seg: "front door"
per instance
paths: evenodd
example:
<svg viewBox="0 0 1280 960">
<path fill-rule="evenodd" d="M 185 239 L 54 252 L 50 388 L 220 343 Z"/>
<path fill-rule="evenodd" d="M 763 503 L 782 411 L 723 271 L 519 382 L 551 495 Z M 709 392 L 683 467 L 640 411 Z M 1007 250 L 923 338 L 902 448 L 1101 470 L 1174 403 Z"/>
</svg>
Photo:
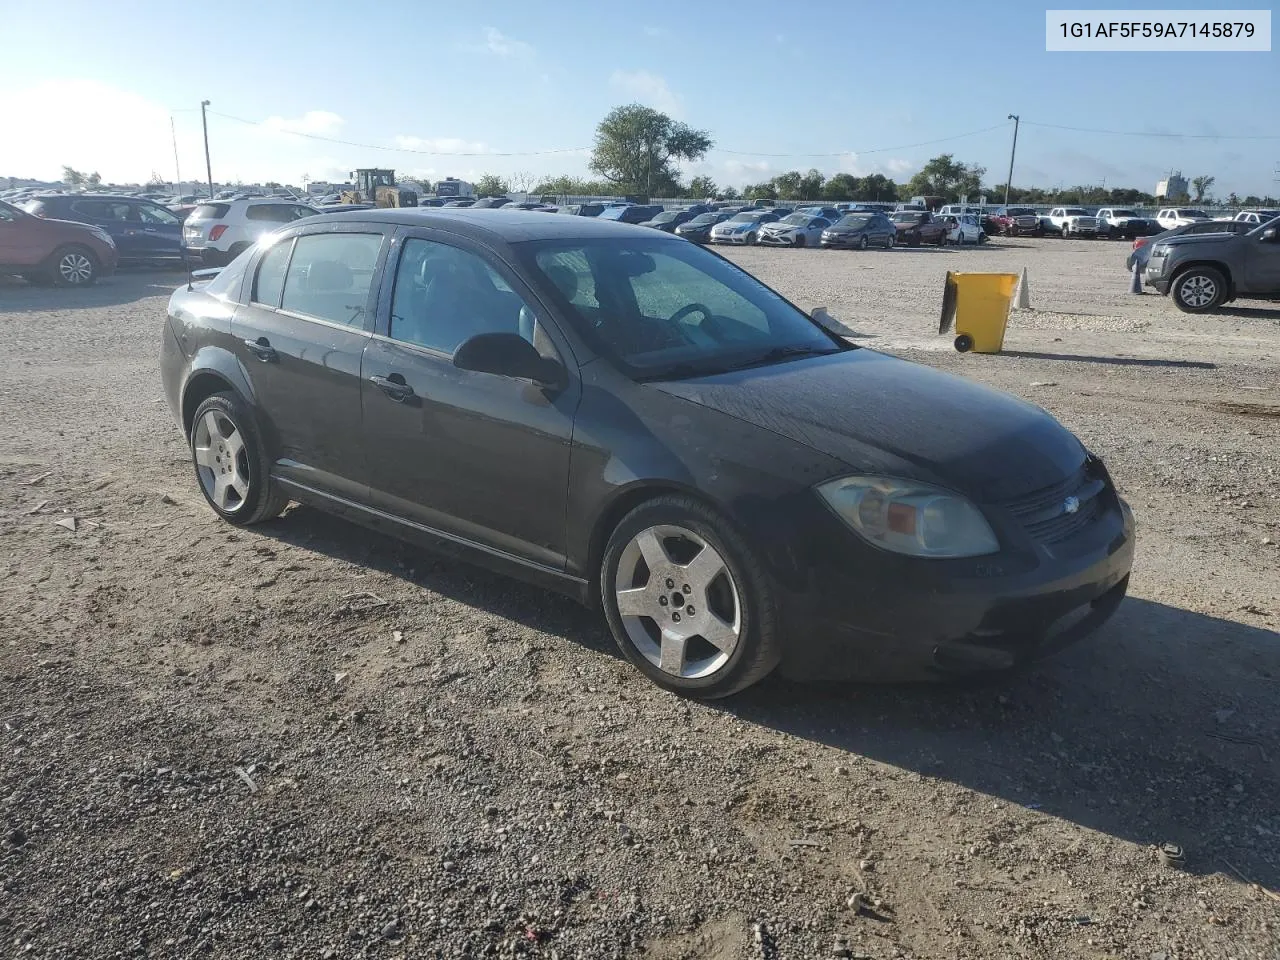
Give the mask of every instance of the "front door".
<svg viewBox="0 0 1280 960">
<path fill-rule="evenodd" d="M 362 500 L 368 491 L 360 442 L 361 419 L 360 360 L 370 336 L 379 260 L 384 238 L 380 225 L 352 224 L 343 231 L 302 235 L 273 244 L 252 267 L 250 305 L 238 307 L 232 324 L 233 344 L 249 377 L 275 475 L 312 489 Z"/>
<path fill-rule="evenodd" d="M 1252 243 L 1246 238 L 1244 242 L 1248 245 L 1245 264 L 1247 287 L 1252 292 L 1274 296 L 1280 296 L 1280 225 L 1276 225 L 1274 234 L 1269 238 L 1265 238 L 1260 235 L 1253 238 Z"/>
<path fill-rule="evenodd" d="M 573 423 L 581 387 L 569 351 L 533 297 L 509 268 L 488 250 L 415 228 L 396 244 L 394 286 L 383 291 L 377 335 L 367 346 L 362 371 L 365 447 L 373 502 L 383 510 L 425 526 L 555 569 L 564 569 L 566 496 Z M 526 381 L 454 368 L 451 355 L 468 337 L 484 332 L 511 332 L 525 336 L 543 355 L 559 358 L 569 370 L 569 386 L 548 391 Z"/>
<path fill-rule="evenodd" d="M 182 256 L 182 223 L 176 215 L 158 204 L 138 203 L 135 208 L 141 227 L 140 247 L 143 256 L 158 259 L 176 259 Z"/>
</svg>

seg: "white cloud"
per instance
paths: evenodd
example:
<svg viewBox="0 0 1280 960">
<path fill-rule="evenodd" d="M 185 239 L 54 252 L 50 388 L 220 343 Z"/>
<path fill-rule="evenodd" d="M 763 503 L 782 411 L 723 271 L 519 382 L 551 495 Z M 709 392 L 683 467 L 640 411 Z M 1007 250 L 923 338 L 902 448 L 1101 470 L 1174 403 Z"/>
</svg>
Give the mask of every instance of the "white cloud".
<svg viewBox="0 0 1280 960">
<path fill-rule="evenodd" d="M 643 70 L 629 71 L 615 70 L 610 78 L 610 86 L 645 105 L 677 118 L 683 116 L 683 98 L 671 90 L 666 80 L 662 76 Z"/>
<path fill-rule="evenodd" d="M 493 151 L 486 143 L 478 141 L 469 141 L 459 138 L 422 138 L 398 134 L 394 139 L 396 145 L 403 150 L 440 154 L 458 155 L 463 154 L 485 154 Z"/>
<path fill-rule="evenodd" d="M 488 26 L 483 29 L 484 42 L 476 48 L 490 53 L 499 57 L 510 59 L 526 59 L 534 55 L 534 48 L 526 42 L 508 36 L 492 26 Z"/>
<path fill-rule="evenodd" d="M 269 129 L 285 132 L 318 135 L 333 135 L 339 131 L 344 122 L 342 117 L 332 112 L 317 110 L 307 112 L 300 117 L 288 118 L 277 116 L 268 117 L 262 124 Z"/>
</svg>

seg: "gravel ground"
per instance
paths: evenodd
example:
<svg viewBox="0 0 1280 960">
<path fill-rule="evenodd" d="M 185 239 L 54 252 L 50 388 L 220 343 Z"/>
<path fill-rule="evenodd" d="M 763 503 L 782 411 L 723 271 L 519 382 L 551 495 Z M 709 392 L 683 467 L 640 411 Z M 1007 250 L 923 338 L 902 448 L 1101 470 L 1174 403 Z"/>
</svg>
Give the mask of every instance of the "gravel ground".
<svg viewBox="0 0 1280 960">
<path fill-rule="evenodd" d="M 971 687 L 803 687 L 772 679 L 728 703 L 692 704 L 655 690 L 618 658 L 599 618 L 562 599 L 430 556 L 302 507 L 252 532 L 220 524 L 201 501 L 157 383 L 157 335 L 175 274 L 126 273 L 87 291 L 40 290 L 0 279 L 0 400 L 7 415 L 0 453 L 0 955 L 20 957 L 325 957 L 982 958 L 1280 958 L 1280 601 L 1280 313 L 1242 302 L 1213 317 L 1188 318 L 1159 297 L 1128 295 L 1121 244 L 1044 239 L 966 249 L 841 252 L 741 249 L 726 253 L 805 307 L 824 305 L 869 345 L 993 384 L 1047 407 L 1104 457 L 1139 516 L 1140 541 L 1130 600 L 1098 636 L 1015 679 Z M 1020 270 L 1026 266 L 1035 310 L 1015 313 L 1003 356 L 958 355 L 936 332 L 944 270 Z M 1181 870 L 1160 863 L 1161 842 L 1186 849 Z"/>
</svg>

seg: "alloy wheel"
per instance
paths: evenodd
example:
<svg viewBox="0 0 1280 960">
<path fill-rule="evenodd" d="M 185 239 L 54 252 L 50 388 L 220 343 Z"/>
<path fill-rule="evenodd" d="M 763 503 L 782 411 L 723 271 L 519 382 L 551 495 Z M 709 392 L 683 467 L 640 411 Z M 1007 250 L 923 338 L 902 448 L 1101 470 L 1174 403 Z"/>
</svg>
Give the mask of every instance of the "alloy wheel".
<svg viewBox="0 0 1280 960">
<path fill-rule="evenodd" d="M 247 451 L 240 430 L 230 418 L 216 410 L 208 410 L 194 428 L 193 450 L 200 482 L 210 501 L 225 513 L 235 513 L 245 504 L 250 484 Z"/>
<path fill-rule="evenodd" d="M 1203 275 L 1193 275 L 1184 280 L 1179 286 L 1179 296 L 1183 302 L 1189 306 L 1199 308 L 1205 307 L 1211 304 L 1217 295 L 1217 286 L 1213 279 Z"/>
<path fill-rule="evenodd" d="M 80 285 L 86 283 L 93 277 L 93 264 L 86 255 L 78 251 L 69 251 L 59 259 L 57 267 L 60 278 L 69 285 Z"/>
<path fill-rule="evenodd" d="M 638 652 L 662 672 L 685 680 L 710 676 L 725 666 L 740 643 L 743 627 L 742 607 L 738 587 L 724 558 L 705 538 L 680 525 L 660 525 L 643 529 L 630 540 L 620 555 L 614 585 L 617 609 L 628 638 Z"/>
</svg>

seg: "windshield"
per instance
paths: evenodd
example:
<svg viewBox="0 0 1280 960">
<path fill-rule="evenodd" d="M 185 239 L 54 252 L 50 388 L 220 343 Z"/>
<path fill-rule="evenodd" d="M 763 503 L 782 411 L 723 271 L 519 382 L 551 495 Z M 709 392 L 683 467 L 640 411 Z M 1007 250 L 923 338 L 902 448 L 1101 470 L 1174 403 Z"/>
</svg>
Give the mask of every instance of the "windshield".
<svg viewBox="0 0 1280 960">
<path fill-rule="evenodd" d="M 675 212 L 665 212 L 659 214 L 652 218 L 652 222 L 659 223 L 665 223 L 674 220 L 679 214 Z"/>
<path fill-rule="evenodd" d="M 697 216 L 688 222 L 691 225 L 704 225 L 713 224 L 725 219 L 725 215 L 714 213 L 708 213 Z"/>
<path fill-rule="evenodd" d="M 868 225 L 871 221 L 871 217 L 867 216 L 846 216 L 839 221 L 836 225 L 840 227 L 854 229 L 860 229 Z"/>
<path fill-rule="evenodd" d="M 638 240 L 627 238 L 532 242 L 514 245 L 518 253 L 557 298 L 570 319 L 592 346 L 636 379 L 661 379 L 705 375 L 746 365 L 784 359 L 785 354 L 832 353 L 845 348 L 775 292 L 724 259 L 693 244 Z"/>
<path fill-rule="evenodd" d="M 907 213 L 897 213 L 893 215 L 892 219 L 894 223 L 904 223 L 908 224 L 917 222 L 921 220 L 923 215 L 918 213 Z"/>
<path fill-rule="evenodd" d="M 742 212 L 735 215 L 731 218 L 731 222 L 754 222 L 764 215 L 764 211 L 757 211 L 753 212 Z"/>
<path fill-rule="evenodd" d="M 796 213 L 787 216 L 781 220 L 782 223 L 798 225 L 806 225 L 813 216 L 812 214 Z"/>
<path fill-rule="evenodd" d="M 1178 210 L 1176 215 L 1183 217 L 1190 218 L 1209 219 L 1207 214 L 1204 211 L 1187 209 L 1185 210 Z"/>
<path fill-rule="evenodd" d="M 1082 208 L 1066 208 L 1064 211 L 1064 215 L 1069 216 L 1089 216 L 1088 212 Z"/>
<path fill-rule="evenodd" d="M 1137 215 L 1135 211 L 1126 209 L 1113 209 L 1111 212 L 1111 216 L 1116 217 L 1136 217 Z"/>
</svg>

